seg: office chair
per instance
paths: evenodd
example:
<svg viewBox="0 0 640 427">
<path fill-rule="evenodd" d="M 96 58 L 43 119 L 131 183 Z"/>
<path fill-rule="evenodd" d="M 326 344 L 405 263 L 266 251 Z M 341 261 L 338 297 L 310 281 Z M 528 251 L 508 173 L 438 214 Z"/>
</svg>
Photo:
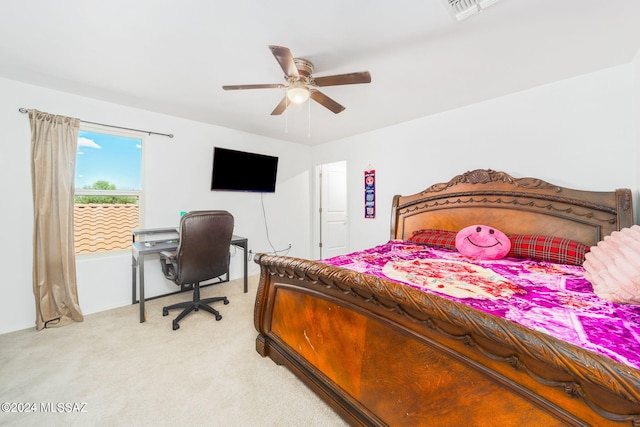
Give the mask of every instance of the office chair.
<svg viewBox="0 0 640 427">
<path fill-rule="evenodd" d="M 208 305 L 214 302 L 222 300 L 226 306 L 229 302 L 226 296 L 200 299 L 200 282 L 218 278 L 221 282 L 220 277 L 228 273 L 229 263 L 229 251 L 234 225 L 234 218 L 229 212 L 217 210 L 209 211 L 193 211 L 183 215 L 180 222 L 178 247 L 175 252 L 161 252 L 160 257 L 161 266 L 165 277 L 180 286 L 182 290 L 193 288 L 193 300 L 163 307 L 163 316 L 167 316 L 170 310 L 181 308 L 185 309 L 173 320 L 173 331 L 179 328 L 179 321 L 192 311 L 204 310 L 214 315 L 218 322 L 222 317 L 218 311 Z"/>
</svg>

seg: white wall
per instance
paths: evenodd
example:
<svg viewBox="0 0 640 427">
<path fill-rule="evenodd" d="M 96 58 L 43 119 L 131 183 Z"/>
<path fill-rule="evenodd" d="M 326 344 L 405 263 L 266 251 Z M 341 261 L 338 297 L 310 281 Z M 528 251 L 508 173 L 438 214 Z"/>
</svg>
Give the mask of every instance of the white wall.
<svg viewBox="0 0 640 427">
<path fill-rule="evenodd" d="M 634 104 L 633 107 L 633 120 L 635 124 L 633 138 L 637 146 L 640 142 L 640 49 L 634 59 L 633 63 L 632 63 Z M 636 154 L 636 169 L 638 172 L 636 176 L 636 187 L 640 189 L 640 148 L 638 148 Z M 635 212 L 636 223 L 640 223 L 640 208 L 637 208 Z M 635 205 L 640 206 L 640 201 Z"/>
<path fill-rule="evenodd" d="M 455 175 L 478 168 L 487 168 L 507 172 L 516 177 L 535 176 L 560 185 L 579 189 L 607 191 L 622 187 L 633 188 L 637 209 L 639 178 L 638 165 L 638 114 L 634 112 L 634 79 L 638 80 L 637 66 L 629 64 L 566 80 L 372 132 L 315 147 L 312 152 L 314 164 L 346 160 L 348 165 L 349 207 L 351 250 L 357 250 L 385 242 L 389 239 L 391 201 L 394 194 L 413 194 L 434 183 L 447 181 Z M 376 171 L 377 218 L 365 220 L 363 212 L 363 173 L 371 165 Z"/>
<path fill-rule="evenodd" d="M 263 200 L 271 243 L 278 249 L 285 248 L 290 241 L 294 245 L 290 255 L 308 257 L 310 253 L 310 147 L 257 136 L 228 129 L 72 95 L 0 78 L 0 123 L 2 130 L 0 166 L 0 187 L 3 197 L 0 219 L 4 241 L 0 251 L 4 273 L 0 282 L 0 333 L 31 327 L 35 326 L 35 306 L 31 280 L 33 219 L 30 168 L 30 130 L 28 116 L 17 111 L 23 107 L 114 125 L 174 134 L 174 139 L 160 136 L 148 136 L 145 148 L 145 195 L 142 227 L 160 227 L 178 225 L 181 211 L 201 209 L 227 209 L 235 216 L 235 234 L 247 237 L 252 252 L 267 252 L 272 250 L 267 238 L 260 193 L 210 192 L 209 187 L 214 145 L 278 156 L 279 160 L 276 194 L 264 194 Z M 128 304 L 131 300 L 131 259 L 130 250 L 107 255 L 91 255 L 78 257 L 77 267 L 78 289 L 81 308 L 85 314 Z M 157 259 L 150 259 L 145 265 L 147 297 L 174 290 L 176 286 L 162 278 Z M 239 249 L 232 260 L 231 278 L 242 277 L 242 253 Z M 257 265 L 250 261 L 249 274 L 258 274 Z"/>
</svg>

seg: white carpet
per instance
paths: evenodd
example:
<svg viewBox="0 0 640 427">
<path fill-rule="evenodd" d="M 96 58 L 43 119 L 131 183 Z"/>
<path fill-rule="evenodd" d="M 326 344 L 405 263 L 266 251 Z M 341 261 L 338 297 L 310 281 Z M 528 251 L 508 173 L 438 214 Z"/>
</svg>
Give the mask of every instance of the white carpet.
<svg viewBox="0 0 640 427">
<path fill-rule="evenodd" d="M 343 426 L 348 425 L 288 370 L 259 355 L 255 350 L 256 331 L 253 325 L 253 310 L 258 276 L 249 279 L 249 293 L 243 293 L 241 280 L 204 288 L 202 297 L 227 295 L 231 304 L 214 303 L 224 318 L 220 322 L 204 311 L 192 313 L 180 322 L 180 329 L 172 331 L 171 321 L 179 311 L 173 311 L 166 317 L 162 316 L 162 306 L 192 298 L 189 292 L 149 301 L 146 305 L 148 321 L 142 324 L 138 322 L 138 304 L 85 316 L 85 322 L 38 332 L 31 329 L 0 335 L 0 425 L 19 426 L 166 426 Z M 24 412 L 6 412 L 6 409 Z"/>
</svg>

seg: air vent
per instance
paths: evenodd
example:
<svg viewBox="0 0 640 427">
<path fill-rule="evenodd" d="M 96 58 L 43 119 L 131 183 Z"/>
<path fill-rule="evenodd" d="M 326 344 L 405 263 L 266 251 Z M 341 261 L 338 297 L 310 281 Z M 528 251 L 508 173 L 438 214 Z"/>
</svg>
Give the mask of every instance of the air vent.
<svg viewBox="0 0 640 427">
<path fill-rule="evenodd" d="M 453 17 L 459 21 L 461 21 L 499 1 L 500 0 L 442 0 L 445 7 Z"/>
</svg>

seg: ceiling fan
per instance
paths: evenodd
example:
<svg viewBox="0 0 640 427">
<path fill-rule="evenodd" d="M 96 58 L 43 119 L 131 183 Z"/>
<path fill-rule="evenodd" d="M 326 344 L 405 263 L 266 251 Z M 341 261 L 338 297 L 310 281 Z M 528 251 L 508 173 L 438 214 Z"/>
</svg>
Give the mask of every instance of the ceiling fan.
<svg viewBox="0 0 640 427">
<path fill-rule="evenodd" d="M 271 113 L 271 115 L 281 115 L 290 103 L 300 104 L 310 98 L 337 114 L 346 108 L 318 90 L 317 87 L 368 83 L 372 82 L 369 71 L 319 77 L 313 77 L 314 66 L 311 62 L 303 58 L 294 58 L 289 48 L 281 46 L 270 45 L 269 48 L 285 73 L 285 84 L 259 84 L 237 85 L 226 85 L 221 88 L 225 90 L 261 89 L 270 88 L 286 88 L 286 94 L 280 102 Z"/>
</svg>

